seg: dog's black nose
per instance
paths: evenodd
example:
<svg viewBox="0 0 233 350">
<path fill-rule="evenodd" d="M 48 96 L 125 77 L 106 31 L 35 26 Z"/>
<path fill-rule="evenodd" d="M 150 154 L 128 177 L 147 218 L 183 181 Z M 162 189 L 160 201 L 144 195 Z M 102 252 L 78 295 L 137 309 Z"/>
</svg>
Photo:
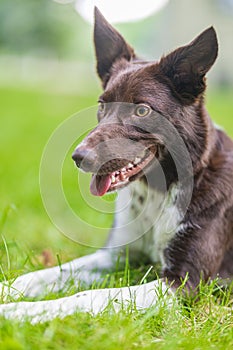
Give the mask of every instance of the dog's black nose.
<svg viewBox="0 0 233 350">
<path fill-rule="evenodd" d="M 74 152 L 72 155 L 72 158 L 75 162 L 77 166 L 78 167 L 87 172 L 91 172 L 94 170 L 95 164 L 95 160 L 96 158 L 94 152 L 93 152 L 89 149 L 85 147 L 78 147 Z"/>
</svg>

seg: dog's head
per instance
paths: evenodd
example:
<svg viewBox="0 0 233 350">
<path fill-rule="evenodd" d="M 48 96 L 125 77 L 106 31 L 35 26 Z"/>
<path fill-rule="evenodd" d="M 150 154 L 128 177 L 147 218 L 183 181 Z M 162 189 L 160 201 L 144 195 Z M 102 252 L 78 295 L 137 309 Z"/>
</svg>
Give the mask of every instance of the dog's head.
<svg viewBox="0 0 233 350">
<path fill-rule="evenodd" d="M 193 163 L 194 171 L 200 168 L 208 160 L 210 145 L 211 123 L 203 105 L 203 94 L 206 87 L 205 76 L 217 58 L 218 46 L 215 30 L 211 27 L 203 32 L 189 44 L 179 48 L 167 55 L 162 57 L 159 62 L 147 62 L 140 60 L 118 32 L 110 25 L 96 7 L 95 14 L 94 38 L 97 63 L 97 71 L 102 83 L 104 91 L 99 98 L 98 125 L 75 150 L 73 157 L 78 167 L 94 174 L 91 183 L 91 192 L 96 195 L 102 195 L 110 191 L 123 187 L 151 170 L 155 159 L 165 164 L 171 161 L 167 146 L 169 142 L 171 147 L 175 146 L 172 133 L 160 122 L 162 118 L 174 126 L 182 138 L 189 152 Z"/>
</svg>

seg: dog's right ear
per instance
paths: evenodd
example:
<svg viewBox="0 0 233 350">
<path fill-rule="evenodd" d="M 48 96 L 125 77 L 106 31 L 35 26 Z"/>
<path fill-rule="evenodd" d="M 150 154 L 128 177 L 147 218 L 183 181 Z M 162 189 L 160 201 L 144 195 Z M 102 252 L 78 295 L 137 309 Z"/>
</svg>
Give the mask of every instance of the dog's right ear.
<svg viewBox="0 0 233 350">
<path fill-rule="evenodd" d="M 95 15 L 94 38 L 95 49 L 97 61 L 97 72 L 103 83 L 104 86 L 108 80 L 110 73 L 111 68 L 115 61 L 119 59 L 123 58 L 129 61 L 135 56 L 133 49 L 127 44 L 123 38 L 107 21 L 100 12 L 96 6 L 95 9 Z"/>
<path fill-rule="evenodd" d="M 170 81 L 176 94 L 184 104 L 192 104 L 198 96 L 203 93 L 206 87 L 205 75 L 214 63 L 217 57 L 218 51 L 218 43 L 216 33 L 212 26 L 204 31 L 190 43 L 187 45 L 179 48 L 162 58 L 159 65 L 161 71 Z"/>
</svg>

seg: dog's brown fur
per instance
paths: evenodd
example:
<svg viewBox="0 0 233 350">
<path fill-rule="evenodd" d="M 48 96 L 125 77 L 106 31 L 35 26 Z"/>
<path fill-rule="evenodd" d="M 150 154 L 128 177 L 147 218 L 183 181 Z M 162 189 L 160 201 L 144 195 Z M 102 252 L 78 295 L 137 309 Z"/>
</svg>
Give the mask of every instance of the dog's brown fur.
<svg viewBox="0 0 233 350">
<path fill-rule="evenodd" d="M 102 83 L 104 91 L 100 98 L 101 103 L 123 102 L 136 104 L 145 103 L 172 123 L 180 134 L 189 152 L 192 161 L 194 181 L 192 198 L 185 216 L 181 222 L 182 226 L 169 243 L 164 252 L 165 264 L 162 275 L 178 286 L 182 278 L 189 274 L 188 286 L 195 288 L 199 283 L 201 275 L 206 280 L 219 274 L 223 277 L 233 276 L 233 143 L 225 133 L 215 128 L 205 108 L 203 95 L 206 88 L 205 76 L 215 61 L 218 51 L 218 45 L 215 31 L 212 27 L 204 31 L 191 43 L 174 51 L 157 62 L 147 62 L 141 61 L 119 33 L 112 27 L 96 8 L 96 17 L 94 37 L 97 61 L 97 71 Z M 86 162 L 82 163 L 84 156 L 82 146 L 78 147 L 73 157 L 79 166 L 86 170 L 94 173 L 105 174 L 124 166 L 134 155 L 129 145 L 127 156 L 121 145 L 117 144 L 111 157 L 113 161 L 109 161 L 100 167 L 100 162 L 104 155 L 105 149 L 100 152 L 92 151 L 99 143 L 112 139 L 117 135 L 129 139 L 133 139 L 143 143 L 145 147 L 152 142 L 148 135 L 135 127 L 126 126 L 122 119 L 114 117 L 114 110 L 110 110 L 107 115 L 111 116 L 113 125 L 110 129 L 106 117 L 99 116 L 100 123 L 85 140 L 85 147 L 89 152 L 89 157 Z M 171 156 L 166 148 L 161 146 L 158 139 L 153 141 L 160 150 L 159 159 L 165 175 L 168 188 L 177 181 L 177 173 Z M 156 176 L 156 167 L 147 169 L 148 185 L 161 190 L 159 183 L 153 180 Z M 138 181 L 145 181 L 145 177 L 141 173 Z M 162 130 L 159 137 L 163 137 Z M 116 123 L 114 127 L 114 118 Z"/>
<path fill-rule="evenodd" d="M 97 71 L 101 79 L 104 90 L 100 98 L 100 105 L 98 115 L 99 124 L 75 150 L 73 157 L 78 167 L 93 173 L 91 188 L 93 194 L 102 195 L 109 191 L 130 185 L 119 193 L 114 224 L 105 247 L 92 254 L 76 259 L 69 263 L 43 270 L 35 271 L 18 277 L 10 286 L 6 283 L 0 284 L 1 295 L 8 294 L 15 297 L 21 296 L 38 297 L 49 291 L 55 292 L 64 289 L 69 278 L 78 286 L 83 282 L 89 284 L 102 279 L 103 272 L 114 268 L 119 261 L 119 253 L 128 244 L 128 259 L 139 264 L 145 261 L 152 263 L 162 262 L 163 279 L 132 286 L 117 288 L 87 290 L 61 299 L 4 304 L 0 306 L 0 314 L 10 319 L 30 320 L 34 323 L 50 320 L 57 316 L 63 318 L 79 310 L 96 314 L 102 312 L 109 304 L 117 311 L 126 306 L 128 310 L 143 310 L 157 305 L 158 297 L 162 294 L 170 299 L 171 285 L 176 288 L 185 279 L 188 291 L 195 292 L 202 276 L 206 282 L 218 274 L 224 278 L 233 276 L 233 143 L 224 132 L 215 128 L 204 106 L 204 94 L 206 86 L 205 76 L 217 58 L 218 46 L 215 30 L 211 27 L 203 32 L 191 43 L 174 51 L 157 62 L 147 62 L 140 60 L 123 38 L 104 18 L 96 8 L 94 37 L 97 61 Z"/>
</svg>

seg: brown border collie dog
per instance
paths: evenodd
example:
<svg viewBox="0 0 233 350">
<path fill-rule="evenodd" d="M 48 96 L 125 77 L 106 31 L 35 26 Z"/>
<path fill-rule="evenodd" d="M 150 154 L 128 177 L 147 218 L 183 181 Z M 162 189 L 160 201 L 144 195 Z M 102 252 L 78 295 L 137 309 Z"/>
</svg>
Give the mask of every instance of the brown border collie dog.
<svg viewBox="0 0 233 350">
<path fill-rule="evenodd" d="M 1 305 L 0 313 L 8 318 L 29 319 L 34 323 L 83 311 L 95 314 L 104 310 L 110 303 L 115 310 L 131 306 L 139 310 L 155 306 L 158 302 L 159 290 L 169 298 L 184 280 L 186 291 L 195 291 L 201 279 L 207 282 L 218 275 L 223 278 L 230 278 L 233 274 L 233 143 L 225 133 L 215 127 L 205 108 L 203 96 L 206 88 L 206 74 L 217 59 L 218 45 L 215 30 L 211 27 L 205 30 L 189 44 L 179 48 L 155 62 L 149 62 L 141 60 L 123 38 L 106 20 L 99 11 L 95 9 L 94 39 L 97 62 L 97 72 L 102 82 L 103 92 L 99 98 L 98 125 L 82 142 L 73 153 L 73 159 L 78 167 L 93 174 L 90 187 L 93 195 L 101 196 L 108 192 L 119 190 L 114 223 L 105 247 L 92 254 L 57 267 L 30 273 L 17 278 L 10 288 L 2 284 L 2 291 L 14 296 L 21 295 L 32 297 L 43 296 L 46 292 L 64 290 L 66 283 L 71 276 L 77 285 L 81 283 L 89 284 L 103 277 L 105 271 L 113 270 L 120 255 L 123 262 L 126 255 L 130 262 L 139 265 L 146 262 L 151 264 L 160 262 L 162 266 L 161 279 L 139 285 L 120 288 L 89 290 L 67 297 L 49 301 L 19 302 Z"/>
</svg>

